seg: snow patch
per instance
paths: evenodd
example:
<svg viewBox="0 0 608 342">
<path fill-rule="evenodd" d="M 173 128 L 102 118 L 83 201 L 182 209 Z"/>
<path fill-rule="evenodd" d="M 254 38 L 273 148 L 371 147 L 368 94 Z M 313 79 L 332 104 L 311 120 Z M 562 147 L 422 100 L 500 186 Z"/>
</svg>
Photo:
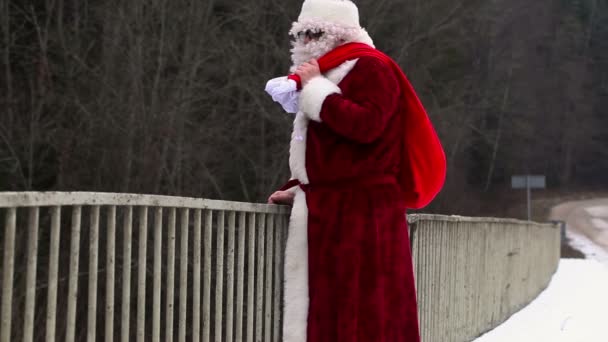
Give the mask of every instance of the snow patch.
<svg viewBox="0 0 608 342">
<path fill-rule="evenodd" d="M 605 220 L 600 218 L 592 218 L 591 221 L 595 228 L 602 230 L 608 230 L 608 221 Z"/>
<path fill-rule="evenodd" d="M 474 340 L 476 342 L 536 342 L 540 341 L 563 342 L 583 341 L 588 342 L 604 342 L 608 340 L 606 332 L 606 317 L 608 317 L 608 296 L 606 292 L 608 288 L 608 267 L 595 260 L 585 259 L 562 259 L 549 285 L 533 302 L 510 318 L 497 328 Z"/>
<path fill-rule="evenodd" d="M 595 206 L 593 207 L 588 207 L 584 209 L 586 210 L 589 215 L 597 217 L 601 217 L 608 218 L 608 206 Z"/>
</svg>

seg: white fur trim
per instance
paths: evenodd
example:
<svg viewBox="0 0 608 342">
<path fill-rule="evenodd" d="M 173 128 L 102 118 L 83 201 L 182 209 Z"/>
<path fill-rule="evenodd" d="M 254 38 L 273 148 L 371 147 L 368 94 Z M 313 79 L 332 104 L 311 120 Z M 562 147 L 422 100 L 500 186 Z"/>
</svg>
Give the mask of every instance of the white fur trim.
<svg viewBox="0 0 608 342">
<path fill-rule="evenodd" d="M 348 42 L 354 42 L 363 43 L 375 48 L 373 41 L 369 34 L 365 29 L 361 28 L 358 32 L 356 37 L 350 40 L 345 41 Z"/>
<path fill-rule="evenodd" d="M 284 278 L 283 342 L 307 342 L 307 323 L 309 305 L 308 260 L 308 211 L 305 194 L 300 187 L 296 186 L 288 190 L 295 192 L 294 202 L 289 223 L 287 244 L 285 253 Z M 306 167 L 306 153 L 307 131 L 309 119 L 305 113 L 300 110 L 294 120 L 289 161 L 292 177 L 304 184 L 309 183 Z M 328 72 L 326 80 L 340 90 L 337 86 L 356 64 L 357 60 L 350 60 Z"/>
<path fill-rule="evenodd" d="M 322 105 L 326 97 L 335 93 L 341 94 L 340 88 L 333 82 L 323 76 L 317 76 L 308 81 L 306 85 L 302 89 L 299 100 L 300 110 L 304 112 L 311 119 L 318 122 L 321 122 L 320 115 Z"/>
<path fill-rule="evenodd" d="M 305 193 L 299 188 L 295 192 L 294 204 L 292 209 L 288 231 L 288 238 L 285 253 L 284 276 L 284 297 L 283 342 L 307 342 L 307 323 L 309 302 L 308 271 L 308 240 L 307 236 L 308 210 L 306 203 Z"/>
<path fill-rule="evenodd" d="M 305 164 L 306 154 L 307 130 L 309 119 L 301 110 L 296 115 L 293 126 L 292 138 L 290 143 L 289 160 L 290 168 L 293 178 L 297 179 L 304 184 L 308 184 L 309 182 Z"/>
<path fill-rule="evenodd" d="M 325 76 L 336 85 L 340 83 L 344 78 L 354 67 L 358 60 L 359 59 L 350 60 L 343 63 L 337 67 L 327 72 Z"/>
<path fill-rule="evenodd" d="M 359 15 L 358 10 L 355 4 L 348 0 L 304 0 L 301 11 L 297 21 L 315 19 L 335 23 L 345 26 L 355 27 L 359 27 Z"/>
</svg>

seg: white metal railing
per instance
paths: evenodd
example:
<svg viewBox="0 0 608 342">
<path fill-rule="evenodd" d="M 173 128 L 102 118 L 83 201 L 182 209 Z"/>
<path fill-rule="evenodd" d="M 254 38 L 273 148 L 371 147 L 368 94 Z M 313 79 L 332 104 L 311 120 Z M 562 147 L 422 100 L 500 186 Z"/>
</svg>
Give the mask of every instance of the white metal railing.
<svg viewBox="0 0 608 342">
<path fill-rule="evenodd" d="M 0 342 L 44 340 L 167 341 L 203 340 L 208 341 L 279 341 L 280 332 L 280 310 L 282 283 L 282 259 L 289 209 L 277 206 L 164 196 L 76 192 L 72 193 L 0 193 L 0 215 L 4 216 L 4 228 L 0 230 L 2 249 L 2 276 Z"/>
<path fill-rule="evenodd" d="M 186 340 L 268 342 L 281 340 L 282 261 L 289 208 L 269 205 L 162 196 L 98 193 L 0 193 L 0 218 L 5 226 L 0 229 L 1 285 L 0 342 L 44 340 L 89 341 L 182 341 Z M 504 219 L 411 214 L 408 218 L 415 270 L 422 338 L 426 342 L 468 341 L 497 325 L 532 299 L 547 285 L 559 262 L 560 234 L 556 225 Z"/>
</svg>

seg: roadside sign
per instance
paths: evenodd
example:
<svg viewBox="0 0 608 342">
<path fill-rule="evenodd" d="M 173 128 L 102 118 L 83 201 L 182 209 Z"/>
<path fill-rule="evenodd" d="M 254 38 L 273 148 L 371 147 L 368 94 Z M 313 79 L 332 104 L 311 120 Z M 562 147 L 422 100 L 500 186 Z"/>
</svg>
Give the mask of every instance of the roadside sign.
<svg viewBox="0 0 608 342">
<path fill-rule="evenodd" d="M 528 220 L 531 220 L 532 213 L 531 212 L 531 189 L 542 189 L 546 188 L 546 177 L 543 175 L 516 175 L 512 177 L 511 181 L 513 189 L 526 189 L 527 201 L 527 212 Z"/>
<path fill-rule="evenodd" d="M 512 177 L 512 188 L 517 189 L 524 189 L 528 187 L 533 189 L 537 188 L 538 189 L 542 189 L 546 188 L 546 177 L 543 175 L 517 175 Z"/>
</svg>

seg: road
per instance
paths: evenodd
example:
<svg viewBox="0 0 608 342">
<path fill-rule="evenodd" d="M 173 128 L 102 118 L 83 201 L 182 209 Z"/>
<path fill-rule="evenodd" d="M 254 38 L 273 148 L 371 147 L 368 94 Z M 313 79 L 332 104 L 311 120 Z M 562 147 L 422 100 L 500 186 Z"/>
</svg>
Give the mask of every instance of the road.
<svg viewBox="0 0 608 342">
<path fill-rule="evenodd" d="M 586 238 L 590 240 L 605 252 L 608 253 L 608 198 L 604 199 L 599 199 L 582 201 L 568 202 L 564 203 L 553 208 L 550 214 L 550 219 L 566 221 L 567 226 L 567 235 L 576 249 L 576 240 L 582 238 Z"/>
</svg>

